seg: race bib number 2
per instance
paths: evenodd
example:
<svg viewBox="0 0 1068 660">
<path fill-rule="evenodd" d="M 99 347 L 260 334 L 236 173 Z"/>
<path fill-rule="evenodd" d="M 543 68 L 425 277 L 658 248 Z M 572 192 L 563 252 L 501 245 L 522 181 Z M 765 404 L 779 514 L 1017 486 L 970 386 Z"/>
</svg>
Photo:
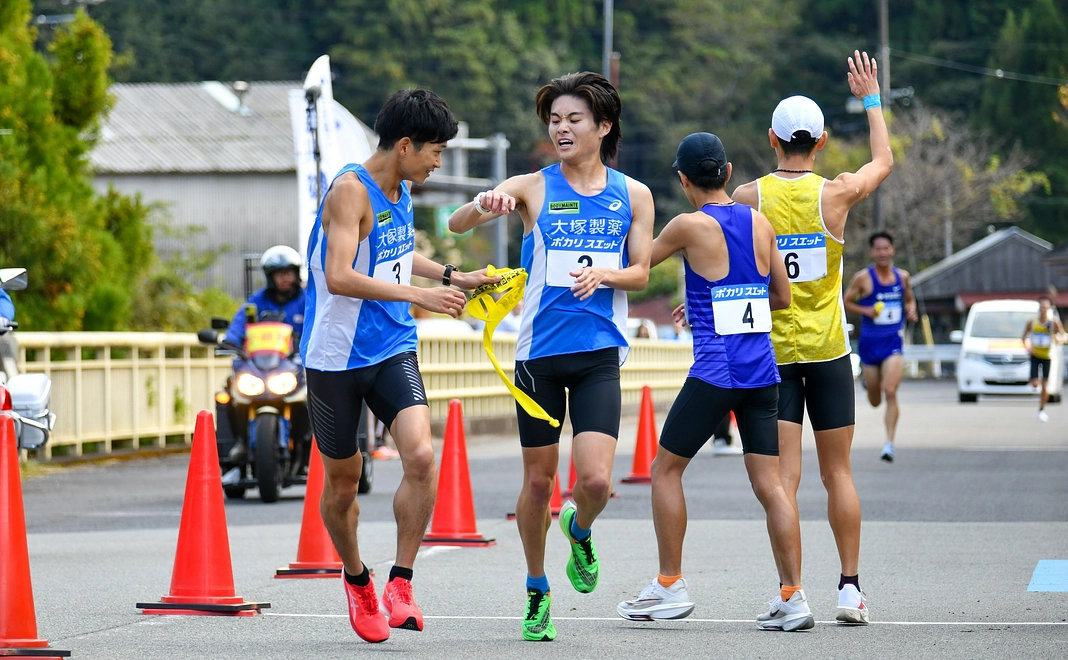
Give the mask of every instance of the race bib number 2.
<svg viewBox="0 0 1068 660">
<path fill-rule="evenodd" d="M 805 282 L 817 280 L 827 275 L 826 235 L 820 233 L 776 236 L 778 249 L 784 261 L 788 277 L 791 282 Z"/>
<path fill-rule="evenodd" d="M 1041 333 L 1033 332 L 1031 336 L 1031 343 L 1033 348 L 1051 348 L 1051 334 L 1043 332 Z"/>
<path fill-rule="evenodd" d="M 770 333 L 772 328 L 772 319 L 767 285 L 762 284 L 748 284 L 722 286 L 711 289 L 712 307 L 716 332 L 720 335 L 730 335 L 752 333 Z"/>
<path fill-rule="evenodd" d="M 619 270 L 621 265 L 621 257 L 620 252 L 559 250 L 548 249 L 546 253 L 546 285 L 550 286 L 571 288 L 576 280 L 569 273 L 591 267 Z M 600 288 L 606 288 L 602 284 Z"/>
</svg>

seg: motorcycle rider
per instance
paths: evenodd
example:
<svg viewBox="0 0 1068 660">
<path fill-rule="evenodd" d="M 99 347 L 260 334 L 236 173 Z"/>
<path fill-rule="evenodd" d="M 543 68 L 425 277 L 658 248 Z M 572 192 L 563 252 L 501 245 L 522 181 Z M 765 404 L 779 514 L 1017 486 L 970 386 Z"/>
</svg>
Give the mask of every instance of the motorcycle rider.
<svg viewBox="0 0 1068 660">
<path fill-rule="evenodd" d="M 294 330 L 294 346 L 298 345 L 303 328 L 305 301 L 305 292 L 300 279 L 301 258 L 296 250 L 284 245 L 275 245 L 262 254 L 260 262 L 267 283 L 266 287 L 253 293 L 236 313 L 227 330 L 224 342 L 238 346 L 244 346 L 246 330 L 246 310 L 248 305 L 255 305 L 256 321 L 275 320 L 281 315 L 281 321 L 292 326 Z M 240 435 L 228 455 L 233 463 L 243 463 L 248 454 L 248 440 Z M 299 360 L 299 354 L 293 358 Z"/>
<path fill-rule="evenodd" d="M 0 335 L 6 333 L 10 326 L 11 321 L 13 321 L 15 316 L 15 308 L 12 300 L 5 290 L 0 289 Z"/>
</svg>

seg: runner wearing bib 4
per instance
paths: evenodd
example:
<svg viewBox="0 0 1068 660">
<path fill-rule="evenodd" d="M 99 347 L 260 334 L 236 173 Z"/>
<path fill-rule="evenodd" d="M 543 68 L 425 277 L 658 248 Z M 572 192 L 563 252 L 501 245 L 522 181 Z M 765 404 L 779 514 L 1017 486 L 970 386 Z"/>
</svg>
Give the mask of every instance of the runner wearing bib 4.
<svg viewBox="0 0 1068 660">
<path fill-rule="evenodd" d="M 830 180 L 814 174 L 817 153 L 827 144 L 823 113 L 817 104 L 805 96 L 793 96 L 780 101 L 772 115 L 769 143 L 776 153 L 777 167 L 771 174 L 736 188 L 733 200 L 756 207 L 773 225 L 791 284 L 791 306 L 773 314 L 772 338 L 780 373 L 778 417 L 782 484 L 795 502 L 800 481 L 802 425 L 806 411 L 815 434 L 821 477 L 828 494 L 828 516 L 836 542 L 841 566 L 837 620 L 846 623 L 868 623 L 869 615 L 858 577 L 861 519 L 859 500 L 852 479 L 850 453 L 855 421 L 855 396 L 842 292 L 842 256 L 846 222 L 851 208 L 870 195 L 891 172 L 894 160 L 881 104 L 876 63 L 858 50 L 848 60 L 847 80 L 852 94 L 863 102 L 870 129 L 871 161 L 855 172 L 845 172 Z M 769 614 L 779 606 L 773 603 Z"/>
<path fill-rule="evenodd" d="M 604 165 L 616 155 L 620 138 L 618 93 L 602 75 L 586 72 L 563 76 L 542 87 L 535 96 L 538 116 L 547 126 L 559 163 L 533 173 L 511 177 L 493 190 L 482 192 L 450 217 L 450 230 L 460 233 L 516 210 L 525 224 L 521 263 L 528 276 L 516 348 L 515 385 L 552 418 L 561 421 L 568 412 L 574 434 L 571 451 L 577 477 L 572 500 L 564 504 L 559 522 L 571 551 L 565 572 L 572 586 L 581 593 L 593 592 L 599 582 L 599 562 L 589 529 L 611 496 L 613 463 L 621 403 L 619 368 L 629 351 L 626 335 L 627 293 L 647 286 L 654 210 L 648 187 Z M 517 402 L 517 418 L 524 465 L 524 479 L 515 512 L 527 564 L 527 606 L 522 625 L 523 640 L 548 641 L 557 635 L 550 613 L 552 599 L 544 564 L 549 505 L 558 466 L 560 428 L 531 415 Z"/>
<path fill-rule="evenodd" d="M 873 286 L 871 292 L 857 301 L 858 305 L 872 307 L 876 313 L 876 317 L 862 316 L 861 321 L 861 331 L 858 348 L 862 364 L 872 366 L 881 365 L 889 356 L 902 353 L 905 316 L 904 299 L 904 287 L 900 271 L 896 268 L 891 268 L 894 279 L 892 284 L 884 285 L 880 280 L 873 266 L 866 269 Z"/>
<path fill-rule="evenodd" d="M 666 225 L 654 242 L 652 264 L 658 264 L 677 252 L 682 253 L 686 282 L 685 314 L 693 333 L 694 365 L 665 422 L 658 451 L 651 467 L 653 515 L 659 553 L 659 576 L 634 599 L 620 603 L 616 611 L 625 618 L 639 620 L 682 618 L 693 610 L 682 574 L 682 551 L 687 519 L 682 479 L 687 466 L 724 417 L 733 410 L 739 426 L 746 468 L 754 492 L 765 509 L 769 534 L 781 585 L 776 598 L 784 603 L 770 616 L 756 620 L 760 628 L 787 631 L 811 629 L 815 622 L 800 584 L 801 554 L 798 514 L 781 483 L 776 422 L 779 379 L 770 338 L 772 310 L 789 305 L 790 286 L 769 220 L 748 206 L 732 202 L 724 189 L 732 170 L 720 139 L 709 133 L 696 133 L 685 138 L 679 146 L 675 165 L 686 197 L 699 211 L 677 216 Z"/>
</svg>

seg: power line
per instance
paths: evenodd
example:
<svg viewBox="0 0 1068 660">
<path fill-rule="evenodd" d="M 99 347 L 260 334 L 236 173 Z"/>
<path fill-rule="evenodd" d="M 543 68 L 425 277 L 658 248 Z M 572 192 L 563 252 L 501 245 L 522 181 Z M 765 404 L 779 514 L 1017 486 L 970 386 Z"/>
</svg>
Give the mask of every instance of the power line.
<svg viewBox="0 0 1068 660">
<path fill-rule="evenodd" d="M 978 66 L 922 55 L 910 53 L 896 49 L 890 49 L 891 55 L 908 60 L 998 78 L 1058 86 L 1068 84 L 1068 79 L 1062 79 L 1018 73 Z"/>
</svg>

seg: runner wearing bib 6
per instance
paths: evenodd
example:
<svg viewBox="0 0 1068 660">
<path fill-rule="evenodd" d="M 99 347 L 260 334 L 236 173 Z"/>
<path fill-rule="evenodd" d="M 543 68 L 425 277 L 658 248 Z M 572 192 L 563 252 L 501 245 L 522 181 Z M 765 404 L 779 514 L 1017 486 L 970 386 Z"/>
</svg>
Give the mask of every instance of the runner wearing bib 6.
<svg viewBox="0 0 1068 660">
<path fill-rule="evenodd" d="M 861 316 L 861 332 L 858 345 L 869 403 L 878 408 L 884 395 L 887 403 L 885 422 L 887 437 L 880 458 L 887 462 L 893 462 L 895 433 L 899 414 L 897 391 L 903 372 L 902 352 L 905 320 L 918 321 L 915 301 L 908 273 L 893 266 L 894 249 L 891 235 L 886 232 L 875 232 L 869 239 L 873 265 L 856 273 L 845 294 L 845 310 Z"/>
<path fill-rule="evenodd" d="M 827 144 L 823 114 L 814 101 L 799 95 L 782 100 L 773 113 L 769 142 L 776 152 L 778 165 L 774 173 L 735 189 L 733 199 L 755 207 L 768 218 L 775 230 L 791 286 L 791 304 L 787 309 L 773 313 L 772 337 L 781 378 L 778 409 L 781 477 L 785 489 L 795 502 L 800 479 L 802 421 L 807 410 L 816 439 L 821 476 L 828 495 L 828 518 L 835 537 L 841 565 L 837 618 L 842 623 L 868 623 L 869 617 L 858 576 L 861 520 L 860 507 L 851 473 L 850 453 L 855 421 L 854 392 L 842 296 L 842 252 L 846 219 L 851 208 L 872 193 L 893 169 L 893 158 L 881 106 L 875 61 L 856 50 L 848 60 L 847 78 L 851 92 L 864 103 L 870 127 L 871 161 L 854 173 L 844 173 L 829 181 L 814 174 L 816 153 Z"/>
<path fill-rule="evenodd" d="M 607 502 L 612 492 L 612 467 L 620 417 L 620 367 L 628 352 L 625 330 L 628 292 L 647 287 L 654 212 L 652 197 L 646 186 L 605 165 L 618 151 L 620 103 L 616 90 L 602 75 L 587 72 L 563 76 L 542 87 L 535 98 L 538 116 L 546 125 L 560 162 L 535 173 L 512 177 L 491 191 L 482 192 L 450 217 L 450 230 L 460 233 L 517 210 L 524 224 L 522 263 L 529 275 L 518 337 L 514 382 L 553 418 L 562 420 L 568 409 L 573 430 L 572 455 L 577 476 L 572 501 L 565 502 L 559 522 L 571 551 L 565 571 L 573 587 L 583 593 L 593 592 L 599 580 L 599 561 L 589 529 Z M 516 404 L 525 477 L 515 512 L 527 562 L 527 606 L 522 625 L 522 638 L 531 641 L 551 641 L 557 634 L 550 615 L 551 595 L 544 565 L 546 534 L 551 521 L 549 503 L 559 460 L 559 428 L 531 416 Z"/>
<path fill-rule="evenodd" d="M 801 554 L 798 514 L 780 480 L 776 421 L 779 378 L 770 337 L 772 310 L 789 306 L 790 287 L 770 223 L 750 207 L 732 202 L 724 189 L 732 171 L 720 139 L 709 133 L 695 133 L 681 141 L 675 164 L 686 198 L 700 211 L 675 216 L 654 240 L 652 264 L 660 263 L 678 251 L 683 255 L 686 283 L 685 313 L 693 332 L 694 363 L 663 427 L 659 450 L 651 467 L 653 516 L 659 551 L 659 576 L 634 599 L 618 604 L 617 613 L 630 620 L 678 619 L 689 615 L 693 610 L 682 574 L 682 552 L 687 520 L 682 478 L 684 471 L 721 419 L 733 410 L 738 421 L 747 472 L 755 494 L 764 507 L 774 557 L 781 583 L 776 606 L 756 619 L 760 628 L 787 631 L 811 629 L 815 622 L 800 584 Z"/>
</svg>

